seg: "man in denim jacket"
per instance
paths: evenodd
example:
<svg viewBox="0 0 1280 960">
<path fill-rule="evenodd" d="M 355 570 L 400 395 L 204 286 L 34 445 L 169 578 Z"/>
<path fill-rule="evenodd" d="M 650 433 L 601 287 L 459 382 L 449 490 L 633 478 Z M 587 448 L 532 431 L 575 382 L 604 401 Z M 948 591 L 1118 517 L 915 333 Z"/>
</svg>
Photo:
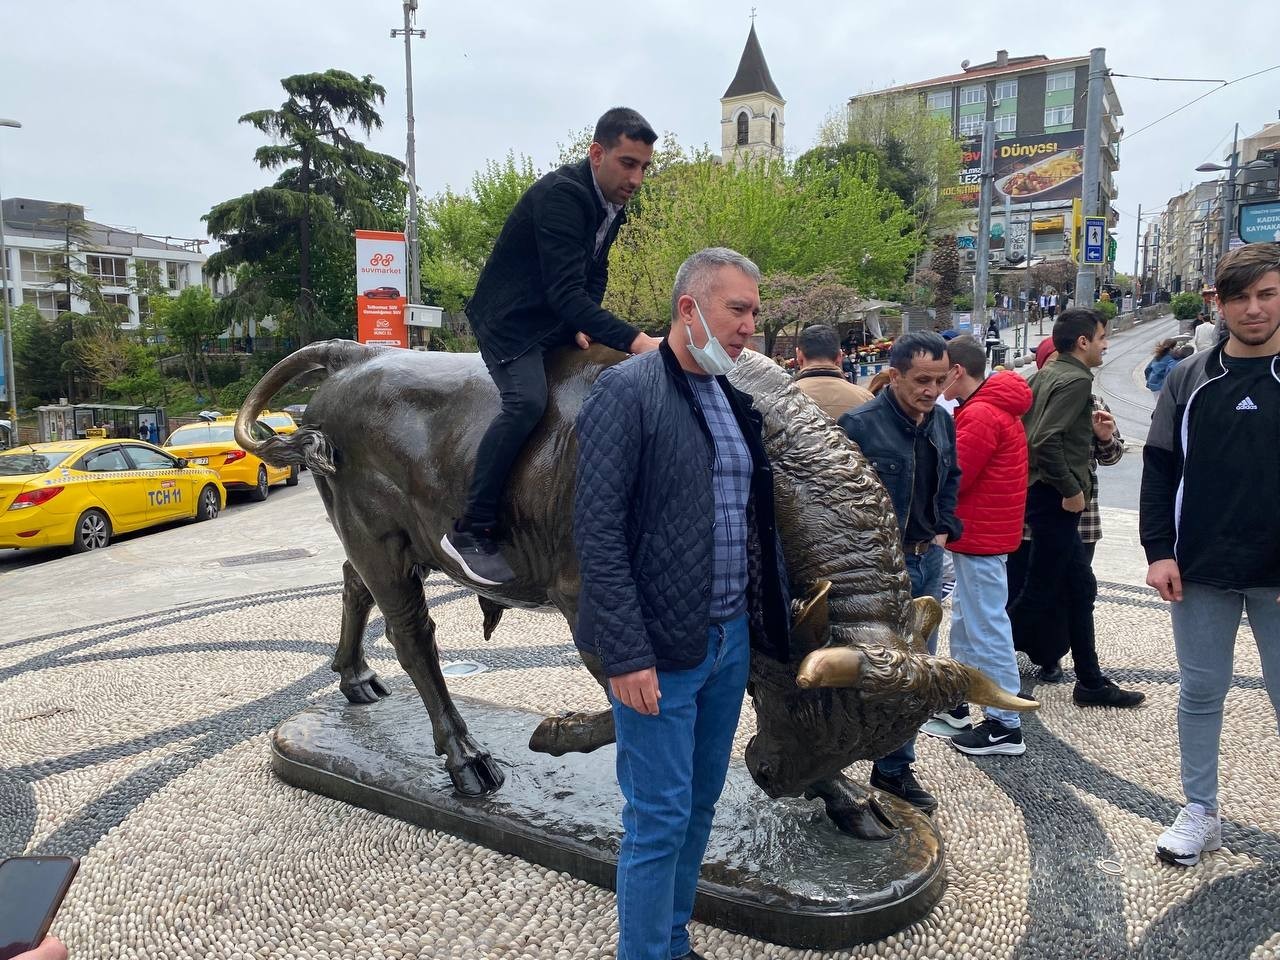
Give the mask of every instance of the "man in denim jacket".
<svg viewBox="0 0 1280 960">
<path fill-rule="evenodd" d="M 955 514 L 959 483 L 954 423 L 949 413 L 934 408 L 950 372 L 945 339 L 934 332 L 912 332 L 899 337 L 890 349 L 890 383 L 874 400 L 840 417 L 839 424 L 868 458 L 891 497 L 897 517 L 913 596 L 941 597 L 943 543 L 959 537 L 963 529 Z M 914 738 L 874 764 L 870 784 L 897 795 L 929 814 L 936 808 L 936 800 L 916 779 L 910 765 L 916 760 Z M 928 637 L 929 652 L 937 652 L 937 631 Z"/>
</svg>

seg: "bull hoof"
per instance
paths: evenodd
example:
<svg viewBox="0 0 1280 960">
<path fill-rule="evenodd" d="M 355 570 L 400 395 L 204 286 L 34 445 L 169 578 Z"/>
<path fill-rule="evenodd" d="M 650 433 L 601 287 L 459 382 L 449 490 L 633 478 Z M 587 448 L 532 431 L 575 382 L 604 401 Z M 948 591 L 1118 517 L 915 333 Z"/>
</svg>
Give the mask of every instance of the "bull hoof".
<svg viewBox="0 0 1280 960">
<path fill-rule="evenodd" d="M 872 795 L 856 801 L 834 803 L 824 798 L 826 813 L 836 827 L 842 832 L 866 841 L 877 841 L 893 839 L 898 826 Z M 819 794 L 813 791 L 805 791 L 805 797 L 810 800 L 818 798 Z"/>
<path fill-rule="evenodd" d="M 358 672 L 343 672 L 340 681 L 340 690 L 351 704 L 372 704 L 389 695 L 389 691 L 374 671 L 367 668 Z"/>
<path fill-rule="evenodd" d="M 570 752 L 588 753 L 615 741 L 615 737 L 611 710 L 598 713 L 588 713 L 574 712 L 555 717 L 549 717 L 540 722 L 530 738 L 529 750 L 558 757 Z"/>
<path fill-rule="evenodd" d="M 505 777 L 500 767 L 488 753 L 481 753 L 470 757 L 458 767 L 448 766 L 448 772 L 456 792 L 464 796 L 477 797 L 483 796 L 496 792 L 504 783 Z"/>
</svg>

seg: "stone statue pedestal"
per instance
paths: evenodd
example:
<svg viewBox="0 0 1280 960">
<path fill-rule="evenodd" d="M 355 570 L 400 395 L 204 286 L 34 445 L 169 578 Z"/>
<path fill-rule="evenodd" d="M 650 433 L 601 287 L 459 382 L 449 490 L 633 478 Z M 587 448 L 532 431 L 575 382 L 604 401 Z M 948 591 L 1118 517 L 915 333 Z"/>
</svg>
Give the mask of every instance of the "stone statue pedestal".
<svg viewBox="0 0 1280 960">
<path fill-rule="evenodd" d="M 462 696 L 454 698 L 474 737 L 502 764 L 507 782 L 494 796 L 466 798 L 454 793 L 440 757 L 435 756 L 429 719 L 414 689 L 406 682 L 378 704 L 357 706 L 341 701 L 312 708 L 280 724 L 273 737 L 273 769 L 286 783 L 450 834 L 613 889 L 620 836 L 621 797 L 614 776 L 614 747 L 556 758 L 531 752 L 526 744 L 541 715 Z M 742 763 L 732 762 L 702 870 L 694 916 L 699 921 L 776 944 L 829 951 L 884 938 L 929 914 L 945 886 L 941 840 L 929 819 L 895 798 L 880 795 L 885 806 L 903 827 L 892 840 L 863 842 L 836 831 L 819 801 L 771 800 L 756 787 Z"/>
</svg>

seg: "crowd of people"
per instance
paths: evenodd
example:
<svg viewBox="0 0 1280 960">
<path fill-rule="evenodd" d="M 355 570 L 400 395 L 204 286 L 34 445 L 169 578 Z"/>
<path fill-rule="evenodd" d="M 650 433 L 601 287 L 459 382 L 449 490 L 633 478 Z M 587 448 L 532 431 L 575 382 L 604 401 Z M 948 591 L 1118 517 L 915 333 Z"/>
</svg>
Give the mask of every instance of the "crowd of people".
<svg viewBox="0 0 1280 960">
<path fill-rule="evenodd" d="M 669 334 L 654 339 L 602 307 L 609 249 L 651 161 L 656 133 L 637 112 L 618 107 L 599 119 L 587 158 L 546 174 L 524 194 L 503 228 L 468 310 L 482 354 L 501 395 L 501 411 L 480 443 L 466 508 L 440 544 L 466 579 L 499 588 L 515 576 L 501 554 L 503 493 L 511 467 L 547 406 L 544 354 L 556 347 L 599 342 L 635 356 L 602 372 L 577 418 L 578 458 L 572 521 L 582 580 L 574 641 L 605 680 L 616 731 L 616 772 L 624 803 L 616 885 L 620 960 L 702 960 L 687 934 L 699 872 L 744 696 L 752 652 L 787 658 L 791 601 L 760 414 L 727 377 L 756 332 L 760 271 L 732 249 L 713 248 L 691 255 L 675 276 Z M 1075 670 L 1074 703 L 1085 709 L 1137 707 L 1145 694 L 1120 687 L 1103 671 L 1094 626 L 1097 465 L 1115 462 L 1124 450 L 1113 417 L 1093 392 L 1093 375 L 1107 347 L 1107 320 L 1096 310 L 1072 306 L 1057 315 L 1030 382 L 1014 371 L 988 372 L 984 345 L 971 337 L 909 332 L 893 341 L 886 369 L 864 388 L 850 381 L 836 330 L 814 325 L 798 336 L 795 383 L 859 445 L 891 497 L 912 595 L 940 597 L 945 555 L 955 568 L 950 651 L 1015 695 L 1022 685 L 1015 651 L 1026 651 L 1043 682 L 1063 682 L 1068 652 Z M 1273 705 L 1280 696 L 1280 515 L 1268 510 L 1258 537 L 1243 548 L 1234 530 L 1259 530 L 1253 491 L 1277 489 L 1276 410 L 1280 410 L 1280 258 L 1248 246 L 1223 258 L 1217 277 L 1229 338 L 1166 372 L 1144 458 L 1142 538 L 1150 563 L 1148 579 L 1174 606 L 1173 622 L 1183 679 L 1178 718 L 1187 806 L 1156 843 L 1159 857 L 1185 866 L 1220 842 L 1216 789 L 1217 740 L 1241 605 L 1247 603 Z M 1028 748 L 1015 713 L 988 709 L 975 725 L 968 705 L 958 703 L 929 722 L 962 753 L 1021 756 Z M 914 773 L 914 737 L 875 761 L 870 783 L 927 812 L 938 803 Z M 1254 481 L 1233 487 L 1223 462 L 1238 462 Z"/>
</svg>

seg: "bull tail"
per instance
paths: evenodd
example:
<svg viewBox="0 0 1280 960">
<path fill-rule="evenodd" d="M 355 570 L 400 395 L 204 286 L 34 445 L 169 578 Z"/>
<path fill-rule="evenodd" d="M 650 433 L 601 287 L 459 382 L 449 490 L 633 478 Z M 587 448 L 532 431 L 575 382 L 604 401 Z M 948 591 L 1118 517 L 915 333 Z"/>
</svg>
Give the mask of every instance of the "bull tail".
<svg viewBox="0 0 1280 960">
<path fill-rule="evenodd" d="M 306 466 L 320 476 L 332 476 L 336 470 L 330 441 L 319 428 L 311 425 L 301 425 L 293 434 L 274 436 L 265 440 L 257 440 L 251 435 L 250 427 L 277 392 L 300 375 L 318 370 L 332 373 L 363 362 L 380 350 L 348 340 L 330 340 L 310 344 L 296 351 L 276 364 L 251 390 L 240 408 L 234 427 L 235 441 L 243 448 L 275 467 Z"/>
</svg>

